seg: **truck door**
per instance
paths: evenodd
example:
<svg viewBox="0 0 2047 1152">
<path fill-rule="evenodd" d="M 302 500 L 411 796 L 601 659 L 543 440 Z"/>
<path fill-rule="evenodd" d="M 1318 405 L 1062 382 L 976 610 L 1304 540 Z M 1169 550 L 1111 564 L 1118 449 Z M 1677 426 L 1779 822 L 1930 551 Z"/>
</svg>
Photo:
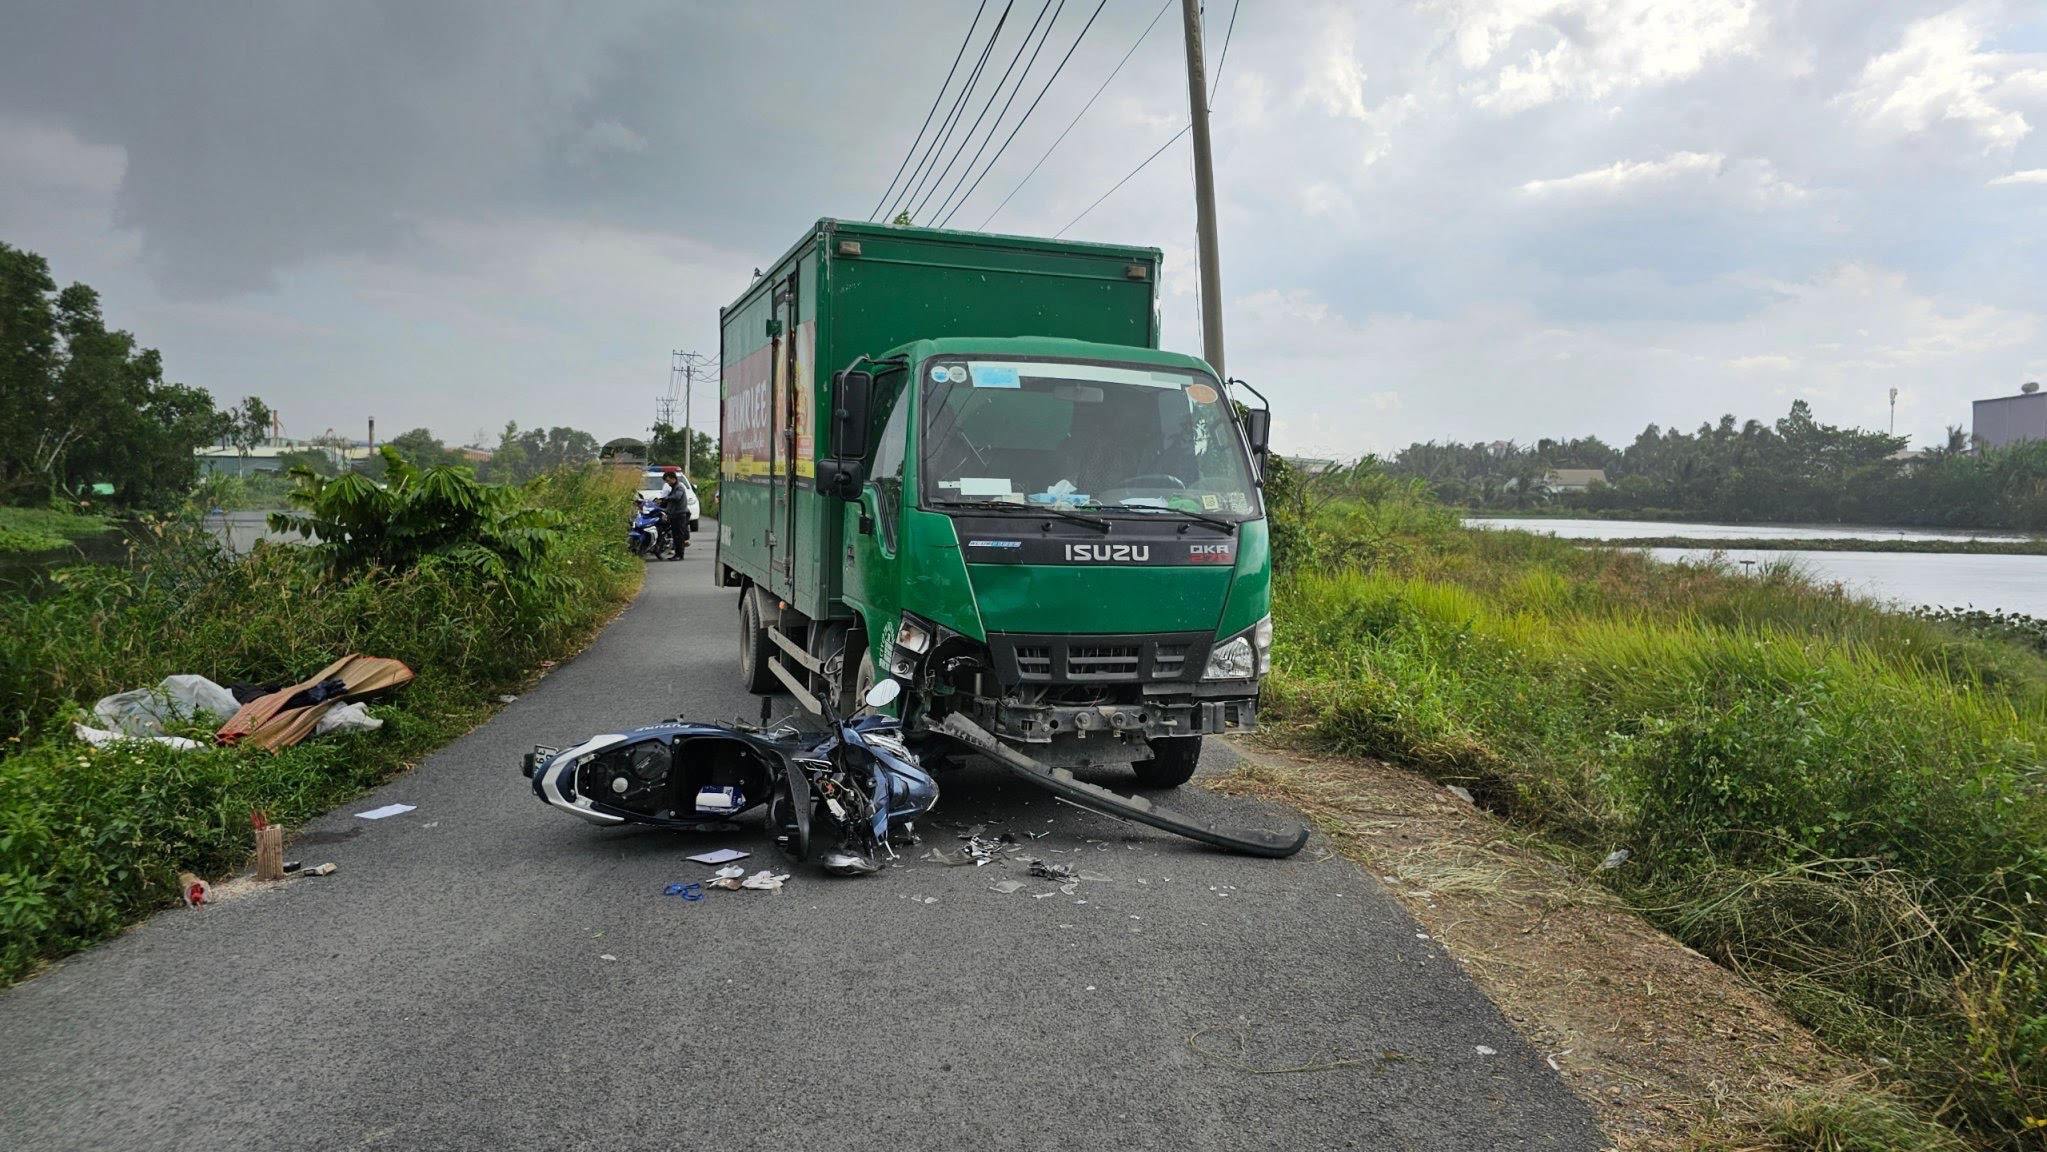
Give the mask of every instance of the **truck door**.
<svg viewBox="0 0 2047 1152">
<path fill-rule="evenodd" d="M 799 390 L 808 387 L 799 372 L 797 328 L 799 276 L 793 271 L 776 290 L 772 301 L 777 334 L 773 342 L 773 378 L 769 480 L 772 490 L 769 560 L 773 590 L 786 599 L 795 598 L 796 506 L 798 414 L 808 406 L 799 404 Z"/>
</svg>

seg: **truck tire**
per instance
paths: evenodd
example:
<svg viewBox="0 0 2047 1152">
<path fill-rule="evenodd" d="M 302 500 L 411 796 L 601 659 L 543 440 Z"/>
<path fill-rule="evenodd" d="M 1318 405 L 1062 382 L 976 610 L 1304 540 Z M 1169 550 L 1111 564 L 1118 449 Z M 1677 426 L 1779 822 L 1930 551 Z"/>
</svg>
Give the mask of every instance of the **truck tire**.
<svg viewBox="0 0 2047 1152">
<path fill-rule="evenodd" d="M 1202 740 L 1200 736 L 1153 738 L 1147 742 L 1153 753 L 1152 759 L 1136 762 L 1133 766 L 1139 787 L 1150 789 L 1169 789 L 1183 785 L 1194 776 L 1200 755 Z"/>
<path fill-rule="evenodd" d="M 742 592 L 740 600 L 740 670 L 742 682 L 747 692 L 756 695 L 768 695 L 780 691 L 781 685 L 769 670 L 767 661 L 771 658 L 772 643 L 767 636 L 761 619 L 757 598 L 751 588 Z"/>
</svg>

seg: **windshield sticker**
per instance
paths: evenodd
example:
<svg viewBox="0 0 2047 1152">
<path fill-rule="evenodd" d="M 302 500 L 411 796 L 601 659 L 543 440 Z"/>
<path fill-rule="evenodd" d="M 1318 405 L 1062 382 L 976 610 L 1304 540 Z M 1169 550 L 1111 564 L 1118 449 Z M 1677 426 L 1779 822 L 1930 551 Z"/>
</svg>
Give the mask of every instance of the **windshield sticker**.
<svg viewBox="0 0 2047 1152">
<path fill-rule="evenodd" d="M 1019 370 L 1015 367 L 1008 365 L 977 364 L 973 366 L 972 372 L 973 382 L 976 388 L 991 388 L 1016 389 L 1021 387 Z"/>
<path fill-rule="evenodd" d="M 957 384 L 966 382 L 968 373 L 961 365 L 952 365 L 947 368 L 946 378 L 950 383 Z"/>
<path fill-rule="evenodd" d="M 1221 506 L 1221 500 L 1217 495 L 1210 493 L 1203 493 L 1200 498 L 1203 509 L 1211 511 L 1218 510 Z"/>
<path fill-rule="evenodd" d="M 947 366 L 939 365 L 932 368 L 930 373 L 930 377 L 933 383 L 946 383 L 949 377 Z"/>
<path fill-rule="evenodd" d="M 960 477 L 959 490 L 962 497 L 1011 497 L 1014 493 L 1012 482 L 1009 478 Z"/>
<path fill-rule="evenodd" d="M 1215 403 L 1219 397 L 1215 388 L 1207 384 L 1197 382 L 1186 386 L 1186 393 L 1193 402 L 1198 404 L 1207 405 Z"/>
<path fill-rule="evenodd" d="M 1244 515 L 1250 511 L 1250 503 L 1248 498 L 1243 492 L 1232 492 L 1226 497 L 1231 511 Z"/>
</svg>

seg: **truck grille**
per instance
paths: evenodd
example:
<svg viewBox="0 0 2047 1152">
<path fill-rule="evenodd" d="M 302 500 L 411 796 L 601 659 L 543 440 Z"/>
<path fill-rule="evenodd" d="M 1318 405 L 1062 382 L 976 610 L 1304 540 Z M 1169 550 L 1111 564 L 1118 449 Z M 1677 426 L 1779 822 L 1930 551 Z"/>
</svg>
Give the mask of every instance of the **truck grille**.
<svg viewBox="0 0 2047 1152">
<path fill-rule="evenodd" d="M 998 678 L 1005 684 L 1060 684 L 1137 683 L 1180 680 L 1197 677 L 1213 638 L 1204 632 L 1125 635 L 1029 635 L 990 633 L 989 642 Z"/>
</svg>

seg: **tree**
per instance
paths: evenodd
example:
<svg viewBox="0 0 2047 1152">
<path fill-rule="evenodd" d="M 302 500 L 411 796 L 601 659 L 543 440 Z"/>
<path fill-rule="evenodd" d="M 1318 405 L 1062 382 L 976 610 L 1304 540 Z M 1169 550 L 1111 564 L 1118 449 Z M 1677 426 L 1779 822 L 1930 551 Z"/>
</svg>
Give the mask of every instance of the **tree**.
<svg viewBox="0 0 2047 1152">
<path fill-rule="evenodd" d="M 103 481 L 113 482 L 119 503 L 170 507 L 190 487 L 198 472 L 191 452 L 225 433 L 227 422 L 204 391 L 164 380 L 161 358 L 155 350 L 141 347 L 130 333 L 106 328 L 97 293 L 82 283 L 58 289 L 43 258 L 0 242 L 0 494 L 11 500 L 46 500 Z"/>
<path fill-rule="evenodd" d="M 270 437 L 275 418 L 275 411 L 257 396 L 249 396 L 228 413 L 229 423 L 228 433 L 232 444 L 246 457 L 250 449 L 260 445 Z"/>
<path fill-rule="evenodd" d="M 701 484 L 715 478 L 718 473 L 719 447 L 711 436 L 701 431 L 680 429 L 665 423 L 656 423 L 653 428 L 653 435 L 649 442 L 649 466 L 680 465 L 686 458 L 689 462 L 688 475 L 693 482 Z"/>
<path fill-rule="evenodd" d="M 580 468 L 596 460 L 600 444 L 591 434 L 577 429 L 560 426 L 521 432 L 515 423 L 507 422 L 486 472 L 492 479 L 500 482 L 521 483 L 545 472 L 563 468 Z"/>
</svg>

